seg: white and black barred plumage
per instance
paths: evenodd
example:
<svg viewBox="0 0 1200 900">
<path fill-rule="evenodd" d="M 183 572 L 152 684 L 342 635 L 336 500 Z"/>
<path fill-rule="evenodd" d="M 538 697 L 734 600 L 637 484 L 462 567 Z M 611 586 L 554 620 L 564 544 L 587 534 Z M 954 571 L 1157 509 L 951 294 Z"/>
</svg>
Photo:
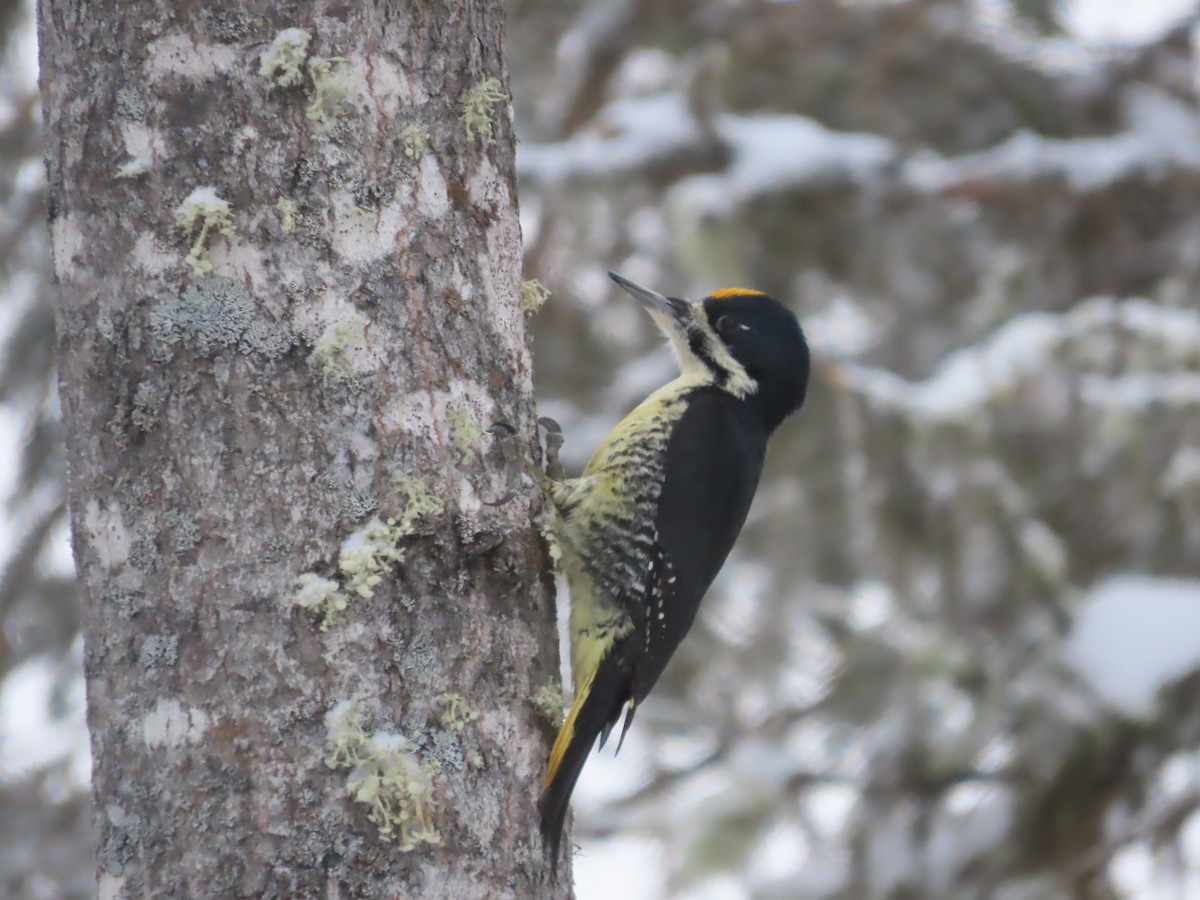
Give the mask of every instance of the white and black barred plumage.
<svg viewBox="0 0 1200 900">
<path fill-rule="evenodd" d="M 644 400 L 606 437 L 579 478 L 547 485 L 550 499 L 559 513 L 558 534 L 571 593 L 571 647 L 575 701 L 552 750 L 541 803 L 542 831 L 556 858 L 569 799 L 588 752 L 599 736 L 602 744 L 626 708 L 626 730 L 637 706 L 645 699 L 691 626 L 703 596 L 723 564 L 743 524 L 758 483 L 768 438 L 778 425 L 803 404 L 809 373 L 809 354 L 800 326 L 791 312 L 765 293 L 724 288 L 695 303 L 656 294 L 614 275 L 613 279 L 644 304 L 672 343 L 682 374 Z"/>
</svg>

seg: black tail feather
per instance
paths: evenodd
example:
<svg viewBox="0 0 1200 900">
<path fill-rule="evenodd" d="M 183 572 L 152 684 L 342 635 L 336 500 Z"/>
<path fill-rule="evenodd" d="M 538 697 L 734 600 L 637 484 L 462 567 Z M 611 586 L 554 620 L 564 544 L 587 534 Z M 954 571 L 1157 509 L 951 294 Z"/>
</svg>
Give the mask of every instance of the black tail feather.
<svg viewBox="0 0 1200 900">
<path fill-rule="evenodd" d="M 577 698 L 556 740 L 556 752 L 561 741 L 567 741 L 560 754 L 552 752 L 551 765 L 539 804 L 542 834 L 556 868 L 565 820 L 571 796 L 590 751 L 601 733 L 610 731 L 618 719 L 629 694 L 626 680 L 610 669 L 614 664 L 610 655 L 601 663 L 596 674 L 585 686 L 582 696 Z"/>
</svg>

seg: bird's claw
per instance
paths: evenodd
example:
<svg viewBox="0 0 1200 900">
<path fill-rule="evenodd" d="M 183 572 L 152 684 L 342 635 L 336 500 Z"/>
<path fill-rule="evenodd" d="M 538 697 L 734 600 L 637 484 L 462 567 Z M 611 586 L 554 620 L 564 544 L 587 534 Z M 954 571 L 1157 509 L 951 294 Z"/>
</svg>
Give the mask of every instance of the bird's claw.
<svg viewBox="0 0 1200 900">
<path fill-rule="evenodd" d="M 556 420 L 548 417 L 539 417 L 538 425 L 545 430 L 544 454 L 546 463 L 545 474 L 555 481 L 562 481 L 565 477 L 565 470 L 561 462 L 559 451 L 564 441 L 562 428 Z"/>
</svg>

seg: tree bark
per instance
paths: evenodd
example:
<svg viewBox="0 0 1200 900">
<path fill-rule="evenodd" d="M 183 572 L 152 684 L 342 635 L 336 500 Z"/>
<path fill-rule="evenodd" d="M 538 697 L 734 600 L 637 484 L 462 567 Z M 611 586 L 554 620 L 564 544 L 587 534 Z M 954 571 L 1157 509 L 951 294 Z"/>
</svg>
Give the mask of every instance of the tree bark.
<svg viewBox="0 0 1200 900">
<path fill-rule="evenodd" d="M 101 897 L 542 897 L 569 893 L 551 882 L 537 835 L 535 800 L 549 733 L 531 698 L 558 678 L 552 590 L 531 489 L 501 507 L 486 504 L 518 481 L 485 428 L 500 419 L 532 433 L 531 367 L 517 294 L 520 250 L 500 1 L 272 4 L 40 0 L 39 17 L 62 404 L 67 430 L 74 551 L 85 604 L 85 646 Z"/>
</svg>

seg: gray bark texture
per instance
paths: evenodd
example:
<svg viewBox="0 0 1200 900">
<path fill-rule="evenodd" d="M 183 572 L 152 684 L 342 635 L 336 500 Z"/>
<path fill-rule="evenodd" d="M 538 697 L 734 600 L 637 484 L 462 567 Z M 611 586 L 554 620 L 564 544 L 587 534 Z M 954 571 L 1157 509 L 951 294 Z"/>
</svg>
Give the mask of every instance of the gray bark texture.
<svg viewBox="0 0 1200 900">
<path fill-rule="evenodd" d="M 424 3 L 214 3 L 41 0 L 39 18 L 62 405 L 68 433 L 69 505 L 82 594 L 101 897 L 538 897 L 570 894 L 551 880 L 537 834 L 535 800 L 551 731 L 539 711 L 558 679 L 553 594 L 531 488 L 501 507 L 487 504 L 517 484 L 519 467 L 485 431 L 497 419 L 532 434 L 531 366 L 518 296 L 521 256 L 500 1 L 460 0 Z"/>
</svg>

